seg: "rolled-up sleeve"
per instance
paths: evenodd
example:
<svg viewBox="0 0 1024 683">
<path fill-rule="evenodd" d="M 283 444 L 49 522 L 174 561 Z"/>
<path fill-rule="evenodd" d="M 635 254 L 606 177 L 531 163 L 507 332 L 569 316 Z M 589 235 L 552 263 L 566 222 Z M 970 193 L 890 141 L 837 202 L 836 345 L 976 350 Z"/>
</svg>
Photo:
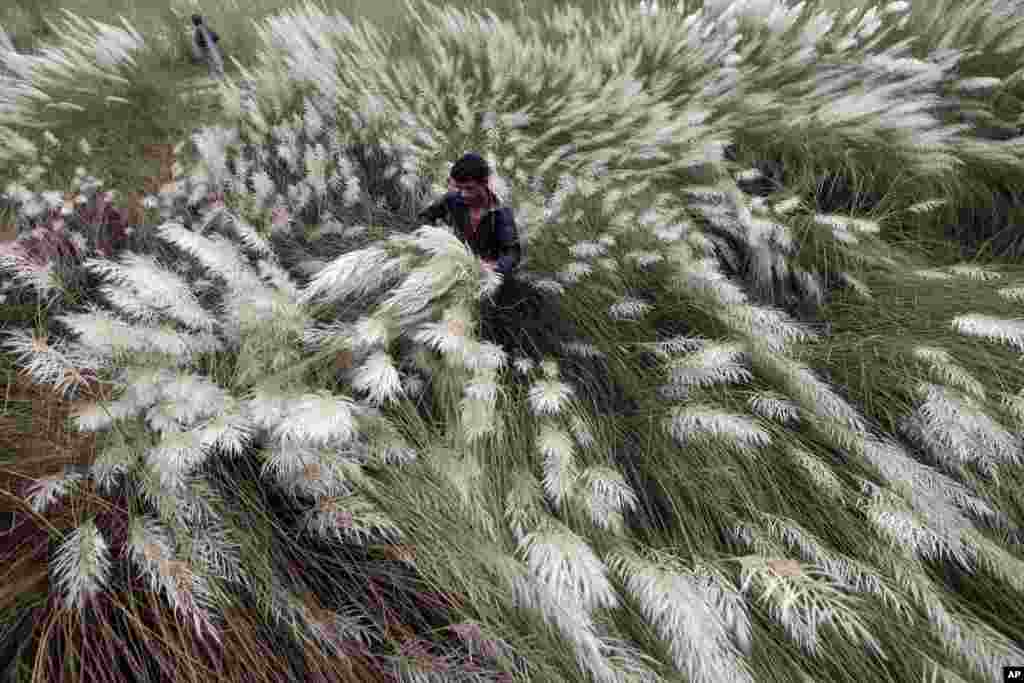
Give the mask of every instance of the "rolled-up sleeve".
<svg viewBox="0 0 1024 683">
<path fill-rule="evenodd" d="M 513 212 L 510 208 L 505 207 L 499 211 L 496 217 L 496 233 L 499 257 L 496 264 L 496 271 L 506 275 L 518 267 L 521 256 L 521 246 Z"/>
</svg>

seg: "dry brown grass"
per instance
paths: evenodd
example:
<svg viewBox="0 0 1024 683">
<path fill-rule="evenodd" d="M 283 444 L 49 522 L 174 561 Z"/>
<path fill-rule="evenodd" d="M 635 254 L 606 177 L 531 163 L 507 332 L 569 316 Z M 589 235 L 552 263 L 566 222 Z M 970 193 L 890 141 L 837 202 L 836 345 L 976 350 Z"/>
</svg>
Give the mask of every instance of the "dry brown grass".
<svg viewBox="0 0 1024 683">
<path fill-rule="evenodd" d="M 144 193 L 156 195 L 161 187 L 173 181 L 173 166 L 176 160 L 173 149 L 175 145 L 168 143 L 142 144 L 142 157 L 150 161 L 156 161 L 158 165 L 157 175 L 144 180 Z"/>
<path fill-rule="evenodd" d="M 67 467 L 87 465 L 96 457 L 96 435 L 78 433 L 69 422 L 69 416 L 81 401 L 65 401 L 49 388 L 36 385 L 22 375 L 9 371 L 4 379 L 4 389 L 0 411 L 0 495 L 0 511 L 4 512 L 4 531 L 11 530 L 2 546 L 8 550 L 0 555 L 5 570 L 0 576 L 0 609 L 8 607 L 19 597 L 31 592 L 48 590 L 47 571 L 47 542 L 49 530 L 67 528 L 76 510 L 69 509 L 45 521 L 31 514 L 23 499 L 25 489 L 34 479 L 63 473 Z M 81 499 L 86 502 L 96 497 L 86 495 Z"/>
<path fill-rule="evenodd" d="M 16 225 L 12 222 L 0 222 L 0 243 L 14 241 L 17 237 L 17 230 Z"/>
<path fill-rule="evenodd" d="M 122 500 L 101 497 L 87 480 L 74 497 L 41 515 L 35 515 L 24 502 L 25 487 L 35 478 L 62 474 L 66 467 L 90 465 L 97 455 L 96 435 L 78 433 L 69 419 L 81 402 L 110 398 L 98 384 L 86 388 L 81 400 L 65 401 L 48 387 L 36 385 L 24 376 L 9 370 L 4 380 L 0 419 L 0 507 L 15 523 L 5 519 L 3 542 L 0 546 L 0 611 L 31 595 L 48 596 L 45 605 L 32 612 L 33 636 L 39 639 L 33 666 L 33 680 L 65 683 L 105 680 L 115 683 L 131 682 L 116 662 L 121 656 L 131 670 L 143 660 L 156 663 L 161 681 L 249 681 L 267 683 L 289 679 L 291 670 L 287 655 L 267 639 L 259 616 L 243 610 L 229 610 L 219 645 L 196 636 L 191 624 L 176 615 L 135 576 L 127 590 L 105 591 L 94 601 L 86 624 L 80 612 L 63 610 L 47 576 L 52 536 L 69 531 L 87 517 L 97 517 L 114 548 L 124 544 L 128 515 Z M 330 656 L 309 644 L 301 652 L 310 680 L 326 683 L 374 683 L 389 680 L 372 662 L 372 657 L 357 643 L 342 642 L 343 657 Z M 308 596 L 309 609 L 317 620 L 330 623 L 332 615 L 313 595 Z M 412 628 L 389 622 L 388 633 L 402 642 L 415 637 Z M 77 672 L 62 663 L 72 656 L 81 662 Z"/>
<path fill-rule="evenodd" d="M 19 373 L 8 371 L 4 380 L 3 402 L 0 406 L 0 450 L 15 453 L 16 471 L 22 477 L 37 477 L 58 474 L 68 465 L 90 465 L 96 453 L 96 438 L 94 434 L 77 432 L 70 419 L 78 407 L 90 401 L 92 396 L 103 399 L 111 398 L 104 387 L 95 382 L 84 391 L 82 399 L 65 400 L 50 388 L 33 384 L 30 379 Z M 5 467 L 0 473 L 0 488 L 10 491 L 11 468 Z"/>
<path fill-rule="evenodd" d="M 228 612 L 226 626 L 219 631 L 220 645 L 209 639 L 197 636 L 189 622 L 176 615 L 155 595 L 140 585 L 133 585 L 134 590 L 103 594 L 94 604 L 87 619 L 81 612 L 61 610 L 53 603 L 36 615 L 35 632 L 50 654 L 41 654 L 35 663 L 35 675 L 48 683 L 81 683 L 97 681 L 128 683 L 141 678 L 136 673 L 147 669 L 157 677 L 146 679 L 179 683 L 204 683 L 208 681 L 242 681 L 254 683 L 273 683 L 290 680 L 294 673 L 286 653 L 259 634 L 260 625 L 251 613 L 241 610 Z M 375 671 L 363 656 L 355 652 L 348 656 L 328 657 L 309 649 L 301 653 L 311 681 L 338 683 L 382 683 L 387 679 Z M 76 672 L 67 665 L 70 660 L 54 657 L 53 652 L 73 652 L 80 665 Z"/>
<path fill-rule="evenodd" d="M 69 423 L 68 417 L 80 401 L 65 401 L 50 388 L 36 385 L 24 376 L 9 370 L 3 378 L 3 393 L 0 413 L 0 509 L 4 535 L 0 553 L 0 611 L 31 595 L 51 595 L 48 568 L 51 531 L 69 529 L 78 510 L 64 509 L 45 520 L 32 512 L 24 502 L 25 488 L 36 478 L 61 474 L 68 466 L 88 464 L 95 456 L 95 436 L 77 433 Z M 47 609 L 35 610 L 33 618 L 36 631 L 46 622 Z M 96 497 L 87 495 L 80 499 L 85 502 Z"/>
</svg>

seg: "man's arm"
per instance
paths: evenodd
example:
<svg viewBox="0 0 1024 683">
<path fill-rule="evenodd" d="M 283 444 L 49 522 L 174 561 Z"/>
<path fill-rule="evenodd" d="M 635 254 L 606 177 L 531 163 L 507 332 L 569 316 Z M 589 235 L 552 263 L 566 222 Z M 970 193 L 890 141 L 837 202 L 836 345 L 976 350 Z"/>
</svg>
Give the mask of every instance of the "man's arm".
<svg viewBox="0 0 1024 683">
<path fill-rule="evenodd" d="M 518 267 L 521 256 L 521 246 L 513 212 L 510 208 L 504 207 L 498 213 L 495 227 L 498 244 L 499 257 L 494 268 L 505 276 Z"/>
<path fill-rule="evenodd" d="M 449 212 L 450 199 L 455 195 L 452 193 L 446 193 L 436 202 L 420 212 L 418 215 L 419 220 L 424 223 L 433 224 L 436 220 L 444 218 Z"/>
</svg>

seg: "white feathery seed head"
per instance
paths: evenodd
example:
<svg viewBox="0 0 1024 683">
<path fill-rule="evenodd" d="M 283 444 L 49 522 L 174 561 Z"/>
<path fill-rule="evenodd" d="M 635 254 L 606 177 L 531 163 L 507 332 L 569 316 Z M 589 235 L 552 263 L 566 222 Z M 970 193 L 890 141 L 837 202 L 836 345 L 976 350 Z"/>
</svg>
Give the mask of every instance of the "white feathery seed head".
<svg viewBox="0 0 1024 683">
<path fill-rule="evenodd" d="M 745 449 L 752 447 L 762 447 L 771 443 L 771 436 L 751 418 L 703 405 L 688 405 L 671 409 L 667 425 L 668 431 L 681 445 L 694 438 L 707 437 L 723 438 L 728 442 Z"/>
<path fill-rule="evenodd" d="M 60 545 L 55 560 L 51 565 L 66 608 L 70 610 L 80 609 L 106 585 L 109 579 L 111 566 L 108 544 L 93 520 L 88 520 L 72 531 Z"/>
<path fill-rule="evenodd" d="M 609 568 L 625 582 L 627 591 L 642 606 L 643 614 L 654 627 L 662 640 L 668 645 L 673 664 L 691 680 L 703 683 L 754 683 L 753 673 L 734 645 L 723 615 L 712 605 L 717 595 L 712 592 L 705 592 L 707 585 L 671 558 L 652 552 L 654 558 L 648 559 L 632 552 L 616 551 L 607 561 Z"/>
<path fill-rule="evenodd" d="M 41 514 L 57 502 L 59 498 L 65 497 L 74 491 L 83 476 L 75 472 L 68 472 L 62 474 L 45 477 L 34 480 L 27 489 L 25 498 L 34 512 Z"/>
<path fill-rule="evenodd" d="M 772 392 L 757 392 L 748 399 L 751 410 L 755 413 L 766 419 L 774 420 L 783 424 L 798 421 L 800 412 L 798 407 L 783 396 Z"/>
<path fill-rule="evenodd" d="M 520 545 L 532 575 L 551 592 L 571 599 L 587 611 L 599 608 L 614 608 L 619 604 L 615 591 L 608 579 L 605 565 L 585 540 L 563 525 L 551 520 L 535 531 L 526 534 Z"/>
<path fill-rule="evenodd" d="M 1001 319 L 990 316 L 978 314 L 966 314 L 955 317 L 951 324 L 956 331 L 969 336 L 978 337 L 1006 344 L 1024 353 L 1024 320 L 1014 319 Z"/>
<path fill-rule="evenodd" d="M 712 343 L 704 346 L 681 358 L 672 360 L 668 366 L 671 383 L 685 387 L 705 387 L 721 384 L 733 384 L 749 382 L 754 376 L 744 365 L 748 359 L 747 349 L 740 343 Z"/>
<path fill-rule="evenodd" d="M 1024 284 L 1020 284 L 998 289 L 997 294 L 1006 300 L 1018 303 L 1024 303 Z"/>
<path fill-rule="evenodd" d="M 952 274 L 973 280 L 986 281 L 1001 279 L 1002 275 L 996 272 L 982 268 L 978 266 L 967 264 L 959 264 L 948 267 Z"/>
<path fill-rule="evenodd" d="M 528 400 L 531 408 L 537 415 L 552 415 L 560 412 L 574 394 L 572 387 L 556 379 L 537 379 L 531 386 L 528 395 Z"/>
<path fill-rule="evenodd" d="M 635 510 L 637 503 L 636 494 L 619 471 L 607 466 L 590 466 L 582 472 L 579 479 L 579 499 L 592 522 L 599 528 L 616 533 L 621 533 L 623 529 L 623 516 L 627 510 Z"/>
<path fill-rule="evenodd" d="M 384 351 L 378 351 L 369 356 L 362 366 L 358 368 L 352 380 L 353 388 L 359 392 L 366 393 L 369 401 L 372 405 L 381 405 L 396 400 L 402 396 L 403 392 L 400 375 L 390 355 Z"/>
<path fill-rule="evenodd" d="M 565 500 L 571 493 L 579 476 L 579 468 L 576 460 L 575 447 L 571 437 L 563 430 L 545 421 L 540 426 L 536 441 L 537 448 L 543 459 L 543 485 L 545 491 L 555 508 L 559 509 Z"/>
</svg>

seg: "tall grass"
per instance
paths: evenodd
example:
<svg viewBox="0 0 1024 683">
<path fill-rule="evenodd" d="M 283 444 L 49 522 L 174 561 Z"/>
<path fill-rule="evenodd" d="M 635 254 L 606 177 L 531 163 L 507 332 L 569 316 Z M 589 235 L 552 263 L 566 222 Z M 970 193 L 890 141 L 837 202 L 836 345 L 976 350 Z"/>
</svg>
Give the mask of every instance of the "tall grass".
<svg viewBox="0 0 1024 683">
<path fill-rule="evenodd" d="M 5 349 L 23 376 L 73 404 L 75 428 L 94 437 L 95 453 L 79 464 L 7 450 L 3 496 L 14 509 L 4 576 L 0 599 L 0 651 L 10 652 L 13 680 L 849 681 L 989 681 L 1024 660 L 1022 463 L 1021 270 L 1011 244 L 980 218 L 969 241 L 946 228 L 971 207 L 997 212 L 1024 167 L 1018 136 L 993 140 L 998 121 L 1017 120 L 1024 31 L 1009 2 L 921 5 L 746 2 L 549 4 L 491 10 L 411 2 L 366 21 L 356 4 L 202 8 L 233 60 L 221 85 L 178 70 L 175 26 L 191 5 L 98 25 L 66 12 L 53 43 L 35 56 L 1 55 L 0 156 L 8 161 L 7 202 L 20 237 L 0 254 L 6 297 L 35 311 L 5 329 Z M 451 160 L 469 148 L 487 155 L 519 223 L 527 254 L 515 280 L 502 283 L 448 229 L 417 225 L 416 212 L 443 188 Z M 169 111 L 159 141 L 178 145 L 174 173 L 128 226 L 110 208 L 147 169 L 114 175 L 117 146 L 143 144 L 144 116 L 113 143 L 96 132 L 124 120 L 134 101 Z M 962 122 L 965 112 L 992 125 L 982 131 Z"/>
</svg>

